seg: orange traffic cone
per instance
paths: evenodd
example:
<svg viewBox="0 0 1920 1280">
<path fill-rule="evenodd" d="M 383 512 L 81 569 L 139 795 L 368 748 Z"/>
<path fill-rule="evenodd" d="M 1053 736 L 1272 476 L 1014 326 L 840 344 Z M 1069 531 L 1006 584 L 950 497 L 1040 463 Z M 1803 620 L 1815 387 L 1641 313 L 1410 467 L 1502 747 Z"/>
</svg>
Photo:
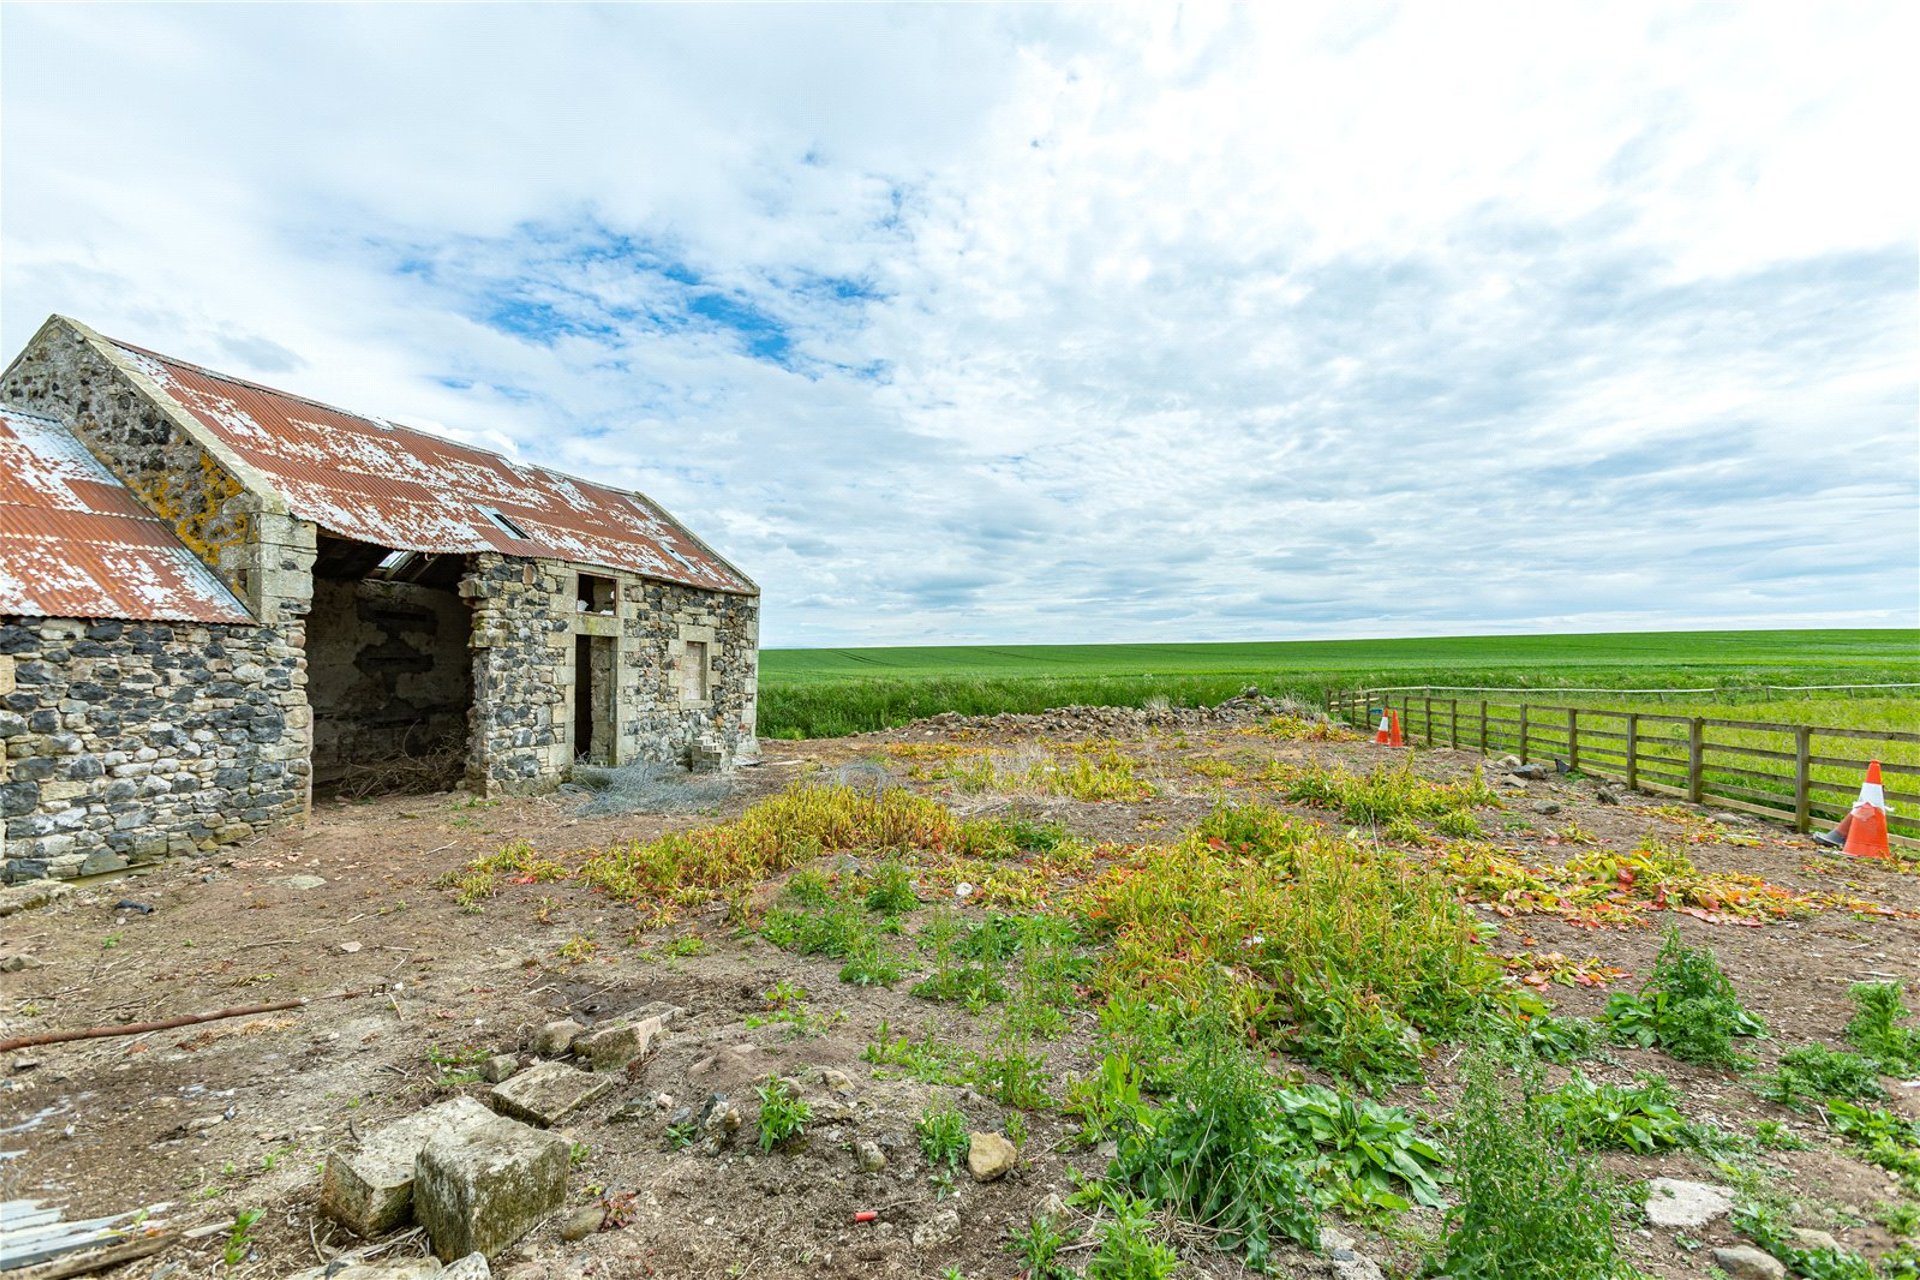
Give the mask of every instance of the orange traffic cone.
<svg viewBox="0 0 1920 1280">
<path fill-rule="evenodd" d="M 1854 807 L 1831 832 L 1814 836 L 1817 843 L 1842 850 L 1853 857 L 1891 858 L 1887 826 L 1887 812 L 1880 763 L 1876 760 L 1868 763 L 1865 779 Z"/>
<path fill-rule="evenodd" d="M 1383 709 L 1374 740 L 1375 745 L 1390 745 L 1390 727 L 1391 713 Z"/>
<path fill-rule="evenodd" d="M 1390 747 L 1403 747 L 1405 744 L 1403 740 L 1401 728 L 1397 713 L 1390 713 L 1391 728 L 1389 744 Z"/>
</svg>

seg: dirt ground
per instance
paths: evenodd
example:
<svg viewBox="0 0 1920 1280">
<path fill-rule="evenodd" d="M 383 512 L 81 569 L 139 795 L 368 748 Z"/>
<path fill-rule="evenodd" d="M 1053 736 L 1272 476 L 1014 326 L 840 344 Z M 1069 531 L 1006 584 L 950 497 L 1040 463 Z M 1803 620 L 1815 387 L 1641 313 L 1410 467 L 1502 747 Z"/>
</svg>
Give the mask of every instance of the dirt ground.
<svg viewBox="0 0 1920 1280">
<path fill-rule="evenodd" d="M 1226 794 L 1279 798 L 1255 781 L 1226 786 L 1221 765 L 1314 761 L 1375 768 L 1384 754 L 1364 742 L 1286 742 L 1246 734 L 1236 723 L 1116 723 L 1058 715 L 971 722 L 950 718 L 847 740 L 765 744 L 766 759 L 714 815 L 577 818 L 578 796 L 482 802 L 462 793 L 317 803 L 310 826 L 141 874 L 87 884 L 50 905 L 0 919 L 0 958 L 26 957 L 26 967 L 0 974 L 0 1038 L 307 997 L 306 1007 L 153 1033 L 21 1050 L 0 1063 L 0 1200 L 36 1198 L 76 1219 L 164 1203 L 169 1222 L 213 1230 L 114 1274 L 283 1276 L 362 1243 L 314 1211 L 318 1167 L 328 1149 L 453 1093 L 485 1094 L 469 1070 L 478 1051 L 525 1053 L 535 1030 L 565 1015 L 588 1023 L 660 999 L 687 1010 L 665 1045 L 565 1128 L 575 1150 L 569 1208 L 611 1197 L 624 1224 L 568 1243 L 557 1232 L 565 1210 L 495 1263 L 511 1277 L 745 1276 L 1004 1277 L 1019 1274 L 1005 1232 L 1072 1190 L 1069 1170 L 1101 1171 L 1101 1153 L 1075 1143 L 1073 1122 L 1055 1112 L 1029 1112 L 1019 1168 L 998 1183 L 935 1185 L 912 1129 L 930 1099 L 955 1100 L 977 1129 L 1002 1129 L 1009 1115 L 986 1097 L 878 1072 L 861 1054 L 881 1030 L 981 1044 L 976 1018 L 892 988 L 842 985 L 837 961 L 794 957 L 724 921 L 725 907 L 649 932 L 634 911 L 569 883 L 511 884 L 471 914 L 437 880 L 516 839 L 568 862 L 587 850 L 721 818 L 813 771 L 867 761 L 969 813 L 1016 809 L 1099 842 L 1172 840 Z M 1629 849 L 1649 830 L 1682 841 L 1701 869 L 1751 872 L 1786 888 L 1847 893 L 1897 912 L 1920 913 L 1920 878 L 1904 867 L 1818 857 L 1811 841 L 1754 820 L 1658 806 L 1641 796 L 1602 805 L 1593 781 L 1555 778 L 1506 787 L 1493 841 L 1533 864 L 1564 861 L 1568 822 L 1604 846 Z M 1766 1067 L 1784 1047 L 1815 1039 L 1838 1044 L 1852 982 L 1898 978 L 1920 994 L 1920 920 L 1827 909 L 1806 919 L 1752 927 L 1664 912 L 1690 941 L 1709 943 L 1771 1036 L 1754 1047 Z M 1629 1082 L 1638 1070 L 1666 1073 L 1683 1094 L 1686 1115 L 1740 1130 L 1774 1119 L 1813 1147 L 1755 1156 L 1747 1173 L 1794 1201 L 1799 1221 L 1869 1252 L 1892 1242 L 1871 1211 L 1901 1194 L 1888 1173 L 1857 1160 L 1814 1120 L 1758 1100 L 1738 1076 L 1615 1048 L 1584 1067 L 1593 1078 Z M 1139 803 L 954 793 L 950 783 L 910 778 L 899 744 L 1005 745 L 1111 736 L 1157 793 Z M 1558 1013 L 1591 1015 L 1646 973 L 1661 939 L 1656 928 L 1581 928 L 1547 916 L 1504 917 L 1482 906 L 1496 952 L 1552 952 L 1624 971 L 1608 987 L 1550 984 L 1543 993 Z M 765 1155 L 750 1141 L 754 1086 L 771 1073 L 804 1081 L 816 1120 L 802 1142 Z M 1689 1234 L 1630 1227 L 1624 1238 L 1639 1265 L 1657 1276 L 1711 1275 L 1710 1246 L 1737 1241 L 1725 1219 Z M 668 1114 L 717 1090 L 744 1104 L 750 1126 L 719 1157 L 671 1149 Z M 823 1035 L 795 1039 L 779 1024 L 747 1026 L 776 981 L 799 986 L 836 1019 Z M 1345 1225 L 1388 1271 L 1413 1263 L 1438 1214 L 1416 1210 L 1385 1231 Z M 1609 1158 L 1624 1175 L 1728 1180 L 1698 1155 Z M 1390 1100 L 1444 1114 L 1456 1092 L 1446 1057 Z M 1075 1027 L 1052 1051 L 1055 1072 L 1086 1070 L 1095 1015 L 1074 1009 Z M 1414 768 L 1435 778 L 1461 778 L 1485 762 L 1470 753 L 1420 749 Z M 1240 1276 L 1239 1264 L 1187 1238 L 1188 1275 Z M 231 1220 L 248 1209 L 265 1210 L 228 1265 Z M 1283 1274 L 1335 1275 L 1331 1261 L 1290 1253 Z M 888 1155 L 884 1170 L 863 1173 L 850 1152 L 870 1139 Z M 1920 1088 L 1894 1088 L 1895 1106 L 1920 1117 Z M 417 1233 L 394 1242 L 388 1256 L 424 1250 Z M 1329 812 L 1288 805 L 1302 818 L 1338 824 Z M 823 1084 L 822 1069 L 849 1077 L 851 1092 Z"/>
</svg>

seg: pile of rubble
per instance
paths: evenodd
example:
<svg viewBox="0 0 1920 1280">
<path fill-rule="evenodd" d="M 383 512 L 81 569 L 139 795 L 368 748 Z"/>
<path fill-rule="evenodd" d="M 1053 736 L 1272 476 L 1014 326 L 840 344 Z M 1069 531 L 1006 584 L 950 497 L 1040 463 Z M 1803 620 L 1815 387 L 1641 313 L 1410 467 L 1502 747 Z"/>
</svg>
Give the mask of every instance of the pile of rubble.
<svg viewBox="0 0 1920 1280">
<path fill-rule="evenodd" d="M 481 1280 L 490 1275 L 488 1260 L 514 1244 L 563 1205 L 572 1144 L 552 1127 L 615 1087 L 617 1074 L 648 1053 L 682 1011 L 657 1002 L 589 1028 L 572 1020 L 548 1024 L 534 1040 L 535 1061 L 523 1069 L 517 1056 L 503 1054 L 484 1063 L 483 1076 L 494 1083 L 484 1106 L 469 1097 L 455 1097 L 382 1127 L 350 1146 L 328 1153 L 320 1191 L 320 1210 L 367 1241 L 413 1223 L 422 1228 L 435 1256 L 380 1262 L 337 1258 L 327 1267 L 303 1273 L 299 1280 L 407 1280 L 417 1276 L 438 1276 L 446 1280 Z M 558 1059 L 571 1053 L 586 1069 Z"/>
</svg>

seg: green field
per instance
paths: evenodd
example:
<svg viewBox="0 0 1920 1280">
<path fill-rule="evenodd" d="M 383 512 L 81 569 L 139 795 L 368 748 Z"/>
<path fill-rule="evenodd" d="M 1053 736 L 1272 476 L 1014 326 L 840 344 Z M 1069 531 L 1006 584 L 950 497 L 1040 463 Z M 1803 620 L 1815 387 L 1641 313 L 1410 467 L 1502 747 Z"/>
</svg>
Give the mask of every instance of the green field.
<svg viewBox="0 0 1920 1280">
<path fill-rule="evenodd" d="M 1749 691 L 1765 685 L 1860 684 L 1920 681 L 1920 629 L 1679 632 L 1176 645 L 1000 646 L 769 650 L 761 653 L 760 727 L 768 737 L 833 737 L 887 727 L 944 711 L 978 714 L 1037 711 L 1070 704 L 1138 705 L 1159 697 L 1181 706 L 1216 702 L 1249 685 L 1318 702 L 1329 688 L 1420 684 L 1513 687 L 1706 688 Z"/>
</svg>

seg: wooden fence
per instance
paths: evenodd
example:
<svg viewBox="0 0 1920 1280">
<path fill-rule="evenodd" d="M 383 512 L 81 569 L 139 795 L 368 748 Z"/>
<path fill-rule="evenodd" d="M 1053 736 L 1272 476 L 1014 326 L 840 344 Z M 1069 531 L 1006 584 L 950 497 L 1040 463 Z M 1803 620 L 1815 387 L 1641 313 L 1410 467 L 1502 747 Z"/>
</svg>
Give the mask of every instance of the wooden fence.
<svg viewBox="0 0 1920 1280">
<path fill-rule="evenodd" d="M 1523 761 L 1554 759 L 1583 774 L 1615 779 L 1634 790 L 1714 805 L 1787 822 L 1801 832 L 1838 821 L 1854 803 L 1868 760 L 1846 754 L 1858 742 L 1881 744 L 1872 751 L 1882 764 L 1893 844 L 1920 847 L 1920 733 L 1838 728 L 1605 709 L 1534 705 L 1373 690 L 1331 691 L 1327 711 L 1352 726 L 1372 732 L 1383 708 L 1397 711 L 1407 743 L 1517 755 Z"/>
</svg>

